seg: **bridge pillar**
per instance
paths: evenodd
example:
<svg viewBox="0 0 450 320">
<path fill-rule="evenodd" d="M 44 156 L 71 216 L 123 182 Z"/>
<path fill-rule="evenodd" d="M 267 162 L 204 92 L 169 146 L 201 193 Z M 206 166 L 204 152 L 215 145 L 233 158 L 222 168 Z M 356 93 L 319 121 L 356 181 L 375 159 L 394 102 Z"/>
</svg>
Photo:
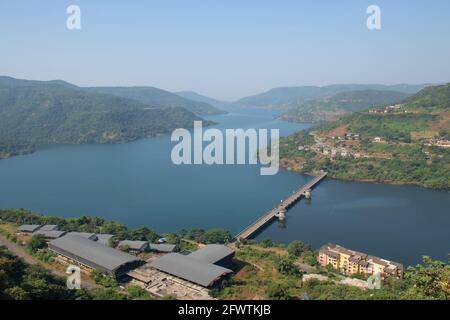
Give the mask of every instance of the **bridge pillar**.
<svg viewBox="0 0 450 320">
<path fill-rule="evenodd" d="M 286 216 L 286 210 L 284 209 L 282 209 L 276 213 L 276 217 L 281 221 L 285 220 Z"/>
<path fill-rule="evenodd" d="M 311 199 L 311 189 L 309 189 L 304 192 L 304 197 L 307 199 Z"/>
</svg>

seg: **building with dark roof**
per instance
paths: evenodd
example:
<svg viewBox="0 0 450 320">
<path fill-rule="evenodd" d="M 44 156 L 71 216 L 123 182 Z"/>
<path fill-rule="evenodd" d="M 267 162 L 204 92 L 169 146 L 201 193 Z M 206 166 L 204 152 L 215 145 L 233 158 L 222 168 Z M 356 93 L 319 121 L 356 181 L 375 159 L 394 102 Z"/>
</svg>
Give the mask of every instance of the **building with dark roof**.
<svg viewBox="0 0 450 320">
<path fill-rule="evenodd" d="M 127 240 L 123 240 L 118 243 L 118 248 L 127 248 L 129 252 L 138 253 L 145 252 L 149 250 L 149 246 L 148 242 L 144 241 L 137 241 Z"/>
<path fill-rule="evenodd" d="M 176 248 L 176 245 L 172 244 L 160 243 L 156 243 L 158 244 L 151 243 L 149 246 L 150 250 L 158 252 L 162 252 L 169 253 L 174 252 Z"/>
<path fill-rule="evenodd" d="M 233 250 L 226 246 L 217 244 L 210 244 L 203 247 L 189 254 L 188 256 L 197 260 L 202 261 L 221 266 L 226 267 L 232 267 L 232 260 L 235 254 Z"/>
<path fill-rule="evenodd" d="M 151 266 L 161 271 L 188 281 L 206 287 L 212 286 L 225 275 L 232 273 L 232 270 L 221 267 L 214 264 L 192 258 L 191 255 L 184 255 L 176 253 L 170 253 L 150 263 Z"/>
<path fill-rule="evenodd" d="M 41 231 L 54 231 L 58 230 L 58 226 L 56 225 L 45 225 L 40 228 L 38 229 Z"/>
<path fill-rule="evenodd" d="M 96 234 L 97 240 L 97 242 L 107 246 L 109 246 L 109 240 L 115 235 L 109 234 Z"/>
<path fill-rule="evenodd" d="M 34 224 L 32 225 L 28 224 L 24 224 L 24 225 L 19 226 L 17 230 L 19 231 L 17 232 L 28 233 L 32 233 L 38 230 L 42 225 L 38 225 Z"/>
<path fill-rule="evenodd" d="M 114 277 L 118 277 L 130 270 L 137 267 L 142 264 L 142 261 L 136 257 L 112 248 L 93 241 L 85 237 L 78 236 L 73 234 L 69 234 L 60 238 L 50 241 L 48 245 L 49 249 L 61 256 L 71 261 L 89 269 L 93 269 L 100 270 Z"/>
<path fill-rule="evenodd" d="M 85 238 L 93 241 L 97 241 L 97 237 L 96 234 L 87 232 L 69 232 L 68 235 L 73 235 Z"/>
<path fill-rule="evenodd" d="M 228 266 L 232 266 L 232 259 L 234 256 L 234 251 L 231 249 L 223 245 L 207 245 L 187 255 L 177 254 L 179 253 L 170 253 L 150 263 L 151 266 L 161 271 L 191 282 L 206 287 L 212 286 L 224 276 L 233 272 Z"/>
<path fill-rule="evenodd" d="M 42 230 L 42 228 L 32 233 L 32 235 L 40 235 L 44 236 L 47 240 L 55 239 L 59 238 L 63 236 L 67 233 L 66 231 L 50 230 Z"/>
</svg>

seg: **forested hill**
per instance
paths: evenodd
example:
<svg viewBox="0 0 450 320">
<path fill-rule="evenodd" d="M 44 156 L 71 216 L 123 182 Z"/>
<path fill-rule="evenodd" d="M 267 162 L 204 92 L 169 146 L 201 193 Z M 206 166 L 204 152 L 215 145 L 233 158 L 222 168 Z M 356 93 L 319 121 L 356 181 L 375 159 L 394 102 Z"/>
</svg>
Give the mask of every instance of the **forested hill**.
<svg viewBox="0 0 450 320">
<path fill-rule="evenodd" d="M 357 91 L 342 92 L 330 97 L 309 101 L 302 103 L 294 103 L 290 105 L 290 109 L 279 117 L 285 120 L 296 122 L 310 122 L 333 121 L 348 113 L 365 110 L 373 107 L 396 103 L 406 99 L 409 95 L 398 91 L 382 90 L 361 90 Z"/>
<path fill-rule="evenodd" d="M 335 95 L 344 92 L 371 90 L 387 91 L 385 90 L 401 92 L 408 94 L 414 94 L 418 92 L 426 86 L 425 84 L 413 85 L 404 84 L 394 85 L 366 84 L 335 84 L 337 85 L 321 86 L 323 87 L 315 86 L 285 87 L 275 88 L 259 94 L 243 98 L 236 102 L 240 104 L 240 105 L 252 107 L 267 107 L 280 109 L 286 109 L 294 104 L 298 105 L 307 101 L 320 99 L 334 96 Z"/>
<path fill-rule="evenodd" d="M 170 133 L 174 128 L 184 127 L 189 128 L 193 126 L 193 121 L 201 119 L 185 108 L 155 108 L 137 101 L 104 94 L 92 93 L 63 82 L 57 81 L 45 82 L 25 81 L 8 78 L 0 78 L 0 158 L 31 152 L 40 145 L 53 144 L 110 143 L 119 143 L 131 141 L 141 138 Z"/>
<path fill-rule="evenodd" d="M 70 88 L 77 88 L 77 86 L 62 80 L 41 81 L 37 80 L 33 80 L 17 79 L 12 77 L 4 76 L 0 76 L 0 86 L 21 87 L 39 86 L 54 85 L 59 85 Z"/>
<path fill-rule="evenodd" d="M 207 115 L 211 115 L 224 113 L 224 111 L 220 110 L 205 102 L 191 100 L 170 92 L 160 89 L 152 87 L 94 87 L 90 88 L 83 88 L 88 91 L 113 95 L 119 97 L 133 99 L 142 103 L 161 108 L 176 107 L 182 107 L 200 116 Z"/>
<path fill-rule="evenodd" d="M 443 85 L 435 86 L 428 87 L 422 90 L 417 94 L 411 97 L 405 101 L 405 105 L 410 109 L 417 108 L 432 109 L 437 110 L 442 109 L 446 110 L 450 109 L 450 84 Z"/>
<path fill-rule="evenodd" d="M 328 171 L 331 177 L 347 180 L 357 180 L 392 183 L 413 184 L 436 189 L 450 190 L 450 84 L 425 88 L 415 95 L 396 105 L 376 108 L 363 112 L 358 112 L 345 116 L 339 120 L 306 132 L 301 132 L 281 140 L 280 156 L 282 165 L 296 171 L 311 173 L 322 169 Z"/>
</svg>

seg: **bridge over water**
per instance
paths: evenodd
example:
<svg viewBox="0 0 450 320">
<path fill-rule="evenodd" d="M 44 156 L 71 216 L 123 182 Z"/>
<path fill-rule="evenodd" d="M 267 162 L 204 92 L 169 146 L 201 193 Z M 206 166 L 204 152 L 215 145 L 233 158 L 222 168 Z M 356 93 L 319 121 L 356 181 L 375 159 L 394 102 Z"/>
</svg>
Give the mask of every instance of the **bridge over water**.
<svg viewBox="0 0 450 320">
<path fill-rule="evenodd" d="M 325 171 L 319 175 L 303 186 L 295 192 L 286 198 L 276 207 L 272 209 L 266 213 L 257 220 L 235 236 L 234 240 L 241 240 L 248 239 L 267 224 L 275 218 L 280 216 L 284 216 L 285 212 L 303 196 L 307 193 L 319 183 L 328 175 Z"/>
</svg>

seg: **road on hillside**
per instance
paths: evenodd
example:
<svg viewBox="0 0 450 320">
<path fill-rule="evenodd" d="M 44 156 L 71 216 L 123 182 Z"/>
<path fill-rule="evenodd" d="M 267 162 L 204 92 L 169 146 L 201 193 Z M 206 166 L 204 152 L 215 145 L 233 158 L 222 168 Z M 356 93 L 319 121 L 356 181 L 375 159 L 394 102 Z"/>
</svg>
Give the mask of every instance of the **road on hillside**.
<svg viewBox="0 0 450 320">
<path fill-rule="evenodd" d="M 61 271 L 57 270 L 53 268 L 49 265 L 42 262 L 30 254 L 23 248 L 5 238 L 3 235 L 0 235 L 0 246 L 5 246 L 10 252 L 19 257 L 23 259 L 26 263 L 31 264 L 38 264 L 48 270 L 55 275 L 63 278 L 67 278 L 67 274 Z M 98 287 L 97 285 L 84 281 L 82 283 L 82 287 L 86 289 L 92 289 Z"/>
</svg>

